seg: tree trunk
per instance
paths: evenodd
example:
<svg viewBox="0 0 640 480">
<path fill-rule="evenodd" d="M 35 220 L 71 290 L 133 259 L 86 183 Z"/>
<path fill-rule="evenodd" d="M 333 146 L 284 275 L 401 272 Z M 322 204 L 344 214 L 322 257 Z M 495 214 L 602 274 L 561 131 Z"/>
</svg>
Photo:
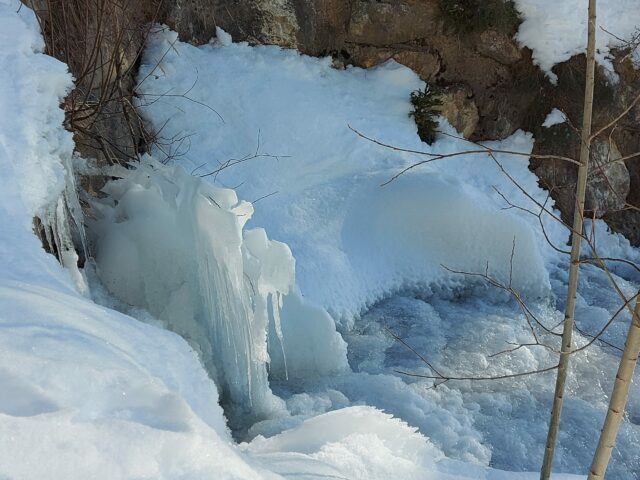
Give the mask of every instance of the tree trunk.
<svg viewBox="0 0 640 480">
<path fill-rule="evenodd" d="M 628 332 L 622 356 L 615 380 L 613 391 L 611 396 L 608 410 L 588 476 L 588 480 L 600 480 L 604 477 L 624 412 L 633 375 L 640 352 L 640 297 L 636 301 L 634 313 Z"/>
<path fill-rule="evenodd" d="M 580 161 L 576 191 L 576 197 L 571 240 L 571 250 L 568 287 L 560 356 L 551 417 L 540 478 L 542 480 L 548 480 L 550 476 L 562 409 L 565 386 L 568 371 L 569 359 L 572 347 L 572 338 L 581 242 L 583 227 L 583 218 L 586 186 L 589 163 L 593 98 L 595 70 L 596 0 L 589 0 L 588 15 L 588 37 L 586 67 L 586 78 L 580 154 Z"/>
</svg>

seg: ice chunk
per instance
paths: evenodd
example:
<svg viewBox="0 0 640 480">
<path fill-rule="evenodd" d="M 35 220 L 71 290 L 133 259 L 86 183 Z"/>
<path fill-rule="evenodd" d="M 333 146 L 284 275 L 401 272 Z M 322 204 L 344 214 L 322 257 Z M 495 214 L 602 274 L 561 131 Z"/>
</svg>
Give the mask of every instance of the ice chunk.
<svg viewBox="0 0 640 480">
<path fill-rule="evenodd" d="M 295 262 L 286 244 L 269 240 L 261 228 L 243 232 L 243 226 L 252 212 L 251 204 L 237 201 L 234 191 L 213 187 L 177 168 L 168 168 L 148 159 L 133 170 L 121 170 L 122 179 L 107 184 L 105 190 L 112 197 L 96 206 L 103 218 L 92 226 L 97 249 L 96 258 L 99 276 L 110 291 L 124 302 L 147 310 L 189 341 L 200 354 L 203 362 L 219 386 L 232 415 L 246 423 L 273 415 L 284 409 L 284 403 L 272 394 L 268 384 L 267 367 L 275 342 L 267 339 L 270 322 L 278 344 L 276 371 L 287 372 L 286 358 L 290 351 L 295 363 L 292 368 L 296 375 L 313 372 L 319 374 L 343 370 L 346 366 L 346 349 L 330 318 L 291 296 L 295 277 Z M 311 338 L 294 329 L 298 321 L 323 334 L 320 338 Z M 300 348 L 314 353 L 306 357 L 297 353 Z"/>
</svg>

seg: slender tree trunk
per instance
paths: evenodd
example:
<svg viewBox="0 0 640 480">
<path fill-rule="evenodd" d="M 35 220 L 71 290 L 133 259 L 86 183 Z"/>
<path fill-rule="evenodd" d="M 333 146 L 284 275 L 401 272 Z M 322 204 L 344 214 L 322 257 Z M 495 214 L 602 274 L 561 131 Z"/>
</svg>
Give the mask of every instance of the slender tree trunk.
<svg viewBox="0 0 640 480">
<path fill-rule="evenodd" d="M 596 450 L 594 455 L 587 480 L 598 480 L 603 479 L 608 465 L 627 401 L 632 378 L 640 351 L 640 297 L 636 301 L 634 313 L 628 332 L 624 348 L 615 380 L 613 391 L 610 400 L 609 407 Z"/>
<path fill-rule="evenodd" d="M 588 17 L 588 37 L 586 67 L 586 78 L 580 156 L 573 223 L 571 239 L 571 250 L 568 287 L 564 321 L 560 356 L 556 382 L 554 399 L 540 478 L 542 480 L 548 480 L 550 476 L 559 427 L 570 354 L 572 347 L 572 339 L 580 252 L 586 186 L 589 163 L 593 98 L 595 70 L 596 0 L 589 0 Z"/>
</svg>

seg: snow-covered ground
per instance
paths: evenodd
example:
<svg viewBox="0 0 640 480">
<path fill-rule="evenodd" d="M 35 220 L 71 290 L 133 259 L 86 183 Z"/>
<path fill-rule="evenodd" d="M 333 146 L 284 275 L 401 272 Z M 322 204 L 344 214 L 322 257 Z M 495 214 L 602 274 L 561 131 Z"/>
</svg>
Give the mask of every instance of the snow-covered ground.
<svg viewBox="0 0 640 480">
<path fill-rule="evenodd" d="M 46 217 L 64 191 L 65 165 L 70 163 L 73 147 L 70 134 L 62 128 L 63 112 L 58 105 L 72 84 L 64 65 L 40 53 L 43 46 L 33 12 L 13 1 L 0 0 L 0 64 L 12 67 L 0 69 L 0 167 L 0 369 L 0 477 L 4 479 L 237 479 L 322 478 L 387 479 L 390 471 L 404 478 L 472 478 L 485 472 L 471 467 L 442 465 L 443 454 L 426 439 L 404 423 L 369 407 L 353 407 L 321 416 L 286 434 L 238 447 L 227 430 L 216 387 L 203 368 L 196 354 L 180 336 L 98 305 L 77 292 L 74 273 L 64 269 L 44 250 L 31 230 L 34 212 Z M 438 473 L 452 468 L 461 475 Z M 258 250 L 260 238 L 254 238 L 252 247 Z"/>
<path fill-rule="evenodd" d="M 518 210 L 504 210 L 504 200 L 532 205 L 502 173 L 502 167 L 538 200 L 546 200 L 523 157 L 498 155 L 498 164 L 484 155 L 467 155 L 423 166 L 380 188 L 400 169 L 423 157 L 391 151 L 358 137 L 348 125 L 381 140 L 413 149 L 424 149 L 407 114 L 409 93 L 422 85 L 414 74 L 393 62 L 372 70 L 333 70 L 328 59 L 315 59 L 275 48 L 233 44 L 221 31 L 219 43 L 198 48 L 176 42 L 174 33 L 161 29 L 152 41 L 141 70 L 140 104 L 151 125 L 164 125 L 163 136 L 189 139 L 155 151 L 134 170 L 113 169 L 108 198 L 96 204 L 91 230 L 98 254 L 95 267 L 83 272 L 64 270 L 32 234 L 32 215 L 55 219 L 64 196 L 74 147 L 58 104 L 72 85 L 64 65 L 40 53 L 43 47 L 33 12 L 12 0 L 0 0 L 0 66 L 0 107 L 0 363 L 0 477 L 12 479 L 160 478 L 165 479 L 534 479 L 538 474 L 494 470 L 536 471 L 541 455 L 553 380 L 549 375 L 497 382 L 449 382 L 434 389 L 433 382 L 396 374 L 397 369 L 426 374 L 427 368 L 386 333 L 385 326 L 427 356 L 437 369 L 461 376 L 512 372 L 551 365 L 555 356 L 541 347 L 525 347 L 509 355 L 489 356 L 529 337 L 525 321 L 506 296 L 441 267 L 487 272 L 519 289 L 545 323 L 553 326 L 561 316 L 565 259 L 545 244 L 536 219 Z M 583 474 L 594 446 L 616 360 L 614 351 L 596 345 L 576 358 L 565 411 L 556 470 Z M 620 304 L 596 267 L 584 268 L 577 314 L 581 328 L 594 332 Z M 639 476 L 640 400 L 636 386 L 611 467 L 611 478 L 625 479 Z M 597 224 L 600 245 L 613 255 L 638 260 L 638 252 Z M 494 147 L 527 152 L 533 143 L 530 135 L 520 132 Z M 443 135 L 431 149 L 443 154 L 476 147 Z M 620 282 L 627 295 L 634 293 L 637 277 L 619 268 Z M 551 240 L 562 246 L 567 233 L 545 216 Z M 605 339 L 621 344 L 625 322 L 617 321 Z M 229 432 L 227 419 L 245 441 L 238 445 Z M 95 304 L 87 295 L 84 273 L 89 277 Z"/>
<path fill-rule="evenodd" d="M 553 66 L 569 59 L 573 56 L 584 52 L 587 41 L 587 16 L 588 0 L 515 0 L 516 7 L 524 19 L 515 38 L 523 45 L 533 50 L 533 60 L 553 80 L 557 79 L 552 70 Z M 640 0 L 598 0 L 596 12 L 596 60 L 611 72 L 613 71 L 609 55 L 612 48 L 621 47 L 640 34 Z M 640 51 L 636 50 L 633 57 L 635 62 L 640 65 Z"/>
<path fill-rule="evenodd" d="M 536 470 L 541 457 L 553 384 L 552 374 L 498 382 L 451 382 L 431 390 L 432 380 L 413 380 L 397 375 L 394 370 L 428 373 L 426 366 L 390 339 L 384 328 L 399 333 L 447 373 L 472 376 L 509 373 L 551 366 L 556 356 L 542 347 L 528 347 L 495 358 L 489 355 L 509 348 L 509 342 L 532 340 L 524 319 L 503 294 L 443 268 L 488 273 L 520 290 L 549 327 L 561 321 L 566 259 L 546 243 L 536 217 L 517 209 L 506 209 L 505 198 L 522 207 L 537 208 L 518 188 L 525 188 L 538 203 L 547 201 L 524 157 L 501 154 L 495 162 L 485 154 L 464 155 L 420 166 L 382 187 L 395 173 L 426 157 L 394 151 L 361 138 L 350 127 L 388 144 L 443 154 L 479 148 L 455 137 L 442 135 L 431 149 L 419 141 L 409 114 L 409 92 L 423 85 L 411 71 L 392 62 L 370 70 L 334 70 L 329 59 L 315 59 L 277 48 L 231 44 L 226 34 L 210 45 L 197 48 L 178 42 L 174 33 L 164 29 L 151 42 L 141 70 L 140 109 L 166 138 L 189 138 L 185 142 L 153 151 L 155 156 L 215 185 L 235 188 L 240 198 L 255 201 L 253 216 L 246 226 L 265 228 L 271 237 L 289 245 L 296 260 L 296 279 L 304 299 L 331 312 L 348 344 L 348 359 L 353 372 L 291 379 L 272 371 L 272 390 L 286 401 L 287 413 L 254 424 L 248 435 L 277 433 L 306 417 L 354 403 L 374 405 L 403 419 L 429 437 L 448 457 L 512 470 Z M 577 358 L 557 463 L 557 469 L 580 474 L 588 463 L 606 403 L 610 375 L 617 361 L 614 351 L 596 345 Z M 579 327 L 594 333 L 619 306 L 619 300 L 596 268 L 584 267 L 579 306 Z M 614 479 L 640 472 L 635 450 L 640 431 L 633 420 L 626 422 L 611 470 Z M 598 246 L 637 261 L 637 252 L 597 223 Z M 491 144 L 494 149 L 529 152 L 532 136 L 519 131 L 504 142 Z M 545 214 L 546 234 L 557 247 L 566 244 L 567 232 Z M 608 340 L 620 345 L 625 331 L 622 321 L 608 333 Z M 629 296 L 636 289 L 632 283 L 618 279 Z M 284 345 L 304 337 L 284 334 Z M 639 403 L 631 401 L 630 418 L 635 418 Z M 446 135 L 456 133 L 443 124 Z"/>
</svg>

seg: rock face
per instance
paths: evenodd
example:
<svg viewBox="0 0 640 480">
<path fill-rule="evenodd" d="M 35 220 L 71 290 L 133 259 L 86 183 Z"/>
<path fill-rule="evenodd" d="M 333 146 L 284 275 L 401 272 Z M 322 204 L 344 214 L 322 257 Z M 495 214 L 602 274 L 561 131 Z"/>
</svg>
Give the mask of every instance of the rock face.
<svg viewBox="0 0 640 480">
<path fill-rule="evenodd" d="M 585 200 L 585 215 L 592 218 L 602 218 L 615 212 L 620 212 L 626 208 L 631 184 L 630 174 L 614 141 L 606 138 L 598 138 L 591 143 L 590 163 Z M 573 216 L 577 175 L 577 166 L 564 160 L 538 160 L 532 162 L 532 166 L 542 185 L 547 189 L 561 211 L 564 222 L 571 224 Z M 561 141 L 570 146 L 570 158 L 579 159 L 580 138 L 565 125 L 551 127 L 552 132 L 541 142 L 536 144 L 536 153 L 547 154 L 554 154 L 554 148 L 544 149 L 547 144 L 543 143 Z"/>
<path fill-rule="evenodd" d="M 426 34 L 436 31 L 438 22 L 437 18 L 439 9 L 436 2 L 427 0 L 421 1 L 361 1 L 352 2 L 351 15 L 345 39 L 346 43 L 361 45 L 379 46 L 405 44 L 420 39 L 425 38 Z"/>
<path fill-rule="evenodd" d="M 636 157 L 620 160 L 640 151 L 640 133 L 637 127 L 640 123 L 640 105 L 636 105 L 614 128 L 605 129 L 592 143 L 585 206 L 588 216 L 604 219 L 612 230 L 623 234 L 635 245 L 640 245 L 640 165 Z M 523 128 L 533 132 L 535 139 L 534 154 L 553 154 L 578 159 L 580 141 L 578 129 L 572 126 L 581 125 L 585 57 L 577 56 L 555 68 L 559 78 L 557 88 L 546 87 L 542 89 L 536 109 L 549 112 L 552 106 L 562 109 L 569 122 L 548 128 L 541 128 L 538 113 L 532 114 L 530 123 L 523 124 Z M 606 125 L 629 105 L 640 92 L 640 74 L 630 66 L 623 52 L 619 52 L 613 64 L 620 79 L 617 84 L 611 84 L 607 75 L 598 68 L 596 75 L 593 128 L 594 133 Z M 530 167 L 540 179 L 540 184 L 549 191 L 566 222 L 571 222 L 574 209 L 574 193 L 577 176 L 576 166 L 567 162 L 552 160 L 532 160 Z"/>
<path fill-rule="evenodd" d="M 466 138 L 470 138 L 475 131 L 479 121 L 479 117 L 478 110 L 472 98 L 473 94 L 469 88 L 463 85 L 454 85 L 442 89 L 439 96 L 442 104 L 439 109 L 441 115 L 447 119 L 452 126 Z"/>
<path fill-rule="evenodd" d="M 585 208 L 593 213 L 597 218 L 601 218 L 605 213 L 619 211 L 625 208 L 630 190 L 630 177 L 629 172 L 615 143 L 604 139 L 600 139 L 592 142 L 590 156 L 591 167 L 589 172 L 585 202 Z"/>
<path fill-rule="evenodd" d="M 480 34 L 477 48 L 479 53 L 500 63 L 506 65 L 511 65 L 519 61 L 522 57 L 520 50 L 514 43 L 511 38 L 502 32 L 494 30 L 486 30 Z"/>
</svg>

